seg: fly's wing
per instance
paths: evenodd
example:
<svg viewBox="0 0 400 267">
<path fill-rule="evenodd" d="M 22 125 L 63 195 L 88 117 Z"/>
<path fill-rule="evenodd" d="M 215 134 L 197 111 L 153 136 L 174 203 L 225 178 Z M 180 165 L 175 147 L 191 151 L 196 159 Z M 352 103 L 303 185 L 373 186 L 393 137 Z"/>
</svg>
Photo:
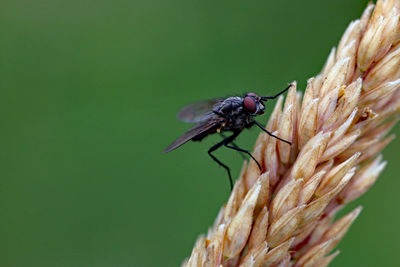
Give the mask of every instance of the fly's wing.
<svg viewBox="0 0 400 267">
<path fill-rule="evenodd" d="M 188 123 L 196 123 L 198 122 L 203 121 L 209 118 L 209 116 L 213 114 L 212 110 L 215 105 L 222 102 L 225 99 L 221 98 L 215 98 L 217 99 L 212 99 L 196 103 L 183 107 L 177 115 L 177 118 L 182 121 Z"/>
<path fill-rule="evenodd" d="M 175 141 L 164 150 L 164 154 L 171 151 L 181 146 L 192 139 L 193 138 L 202 134 L 206 134 L 207 131 L 210 131 L 213 127 L 217 127 L 219 125 L 217 121 L 212 121 L 212 120 L 202 123 L 200 123 L 191 128 Z"/>
</svg>

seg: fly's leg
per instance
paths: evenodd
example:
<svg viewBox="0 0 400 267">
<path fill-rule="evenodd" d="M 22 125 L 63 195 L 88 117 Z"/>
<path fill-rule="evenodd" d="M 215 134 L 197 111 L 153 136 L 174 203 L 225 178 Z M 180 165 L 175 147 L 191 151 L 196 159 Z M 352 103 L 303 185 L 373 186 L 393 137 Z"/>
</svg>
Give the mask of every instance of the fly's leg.
<svg viewBox="0 0 400 267">
<path fill-rule="evenodd" d="M 261 97 L 262 101 L 263 100 L 275 99 L 276 98 L 287 91 L 292 85 L 291 83 L 288 87 L 287 85 L 287 89 L 286 87 L 284 90 L 273 96 L 271 96 Z"/>
<path fill-rule="evenodd" d="M 254 158 L 250 152 L 244 149 L 242 149 L 236 146 L 232 146 L 225 144 L 225 147 L 241 152 L 245 153 L 251 157 L 256 163 L 257 164 L 260 171 L 262 171 L 262 169 L 260 163 Z"/>
<path fill-rule="evenodd" d="M 242 152 L 247 153 L 245 154 L 249 154 L 248 151 L 244 152 L 246 151 L 241 151 L 241 150 L 236 143 L 232 141 L 232 142 L 229 143 L 232 144 L 232 147 L 235 147 L 231 149 L 233 149 L 239 151 L 239 153 L 244 160 L 248 161 L 248 159 L 244 156 Z M 225 139 L 226 139 L 226 137 L 221 131 L 220 135 Z M 239 149 L 236 149 L 234 148 L 238 148 Z"/>
<path fill-rule="evenodd" d="M 232 191 L 233 187 L 233 183 L 231 175 L 230 168 L 226 165 L 224 164 L 211 153 L 213 152 L 221 147 L 226 145 L 232 142 L 240 133 L 241 132 L 234 132 L 232 135 L 226 138 L 220 142 L 211 147 L 208 151 L 208 153 L 212 159 L 225 169 L 227 171 L 229 179 L 231 191 Z"/>
<path fill-rule="evenodd" d="M 269 135 L 277 139 L 286 143 L 290 145 L 292 145 L 292 143 L 283 139 L 279 137 L 274 135 L 263 127 L 261 124 L 256 121 L 253 122 L 261 129 Z"/>
<path fill-rule="evenodd" d="M 231 190 L 232 192 L 233 187 L 233 183 L 230 171 L 230 168 L 224 164 L 211 153 L 223 145 L 217 146 L 219 147 L 213 146 L 208 152 L 208 153 L 212 159 L 216 162 L 226 170 L 228 174 L 229 180 Z"/>
</svg>

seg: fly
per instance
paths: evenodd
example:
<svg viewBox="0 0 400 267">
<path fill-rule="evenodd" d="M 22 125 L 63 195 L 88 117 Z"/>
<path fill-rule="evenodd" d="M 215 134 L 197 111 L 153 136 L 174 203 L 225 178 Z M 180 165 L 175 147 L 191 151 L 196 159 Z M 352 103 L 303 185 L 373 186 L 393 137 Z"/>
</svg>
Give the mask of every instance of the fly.
<svg viewBox="0 0 400 267">
<path fill-rule="evenodd" d="M 260 163 L 254 158 L 250 152 L 237 146 L 234 141 L 244 129 L 249 128 L 255 125 L 269 135 L 281 141 L 291 145 L 291 142 L 282 139 L 274 135 L 263 127 L 260 123 L 255 120 L 255 117 L 264 114 L 265 106 L 264 101 L 274 99 L 288 90 L 291 86 L 290 84 L 286 89 L 273 96 L 267 96 L 261 97 L 254 93 L 248 93 L 243 97 L 236 96 L 225 98 L 220 98 L 212 99 L 200 102 L 183 107 L 177 115 L 178 120 L 188 123 L 195 123 L 195 125 L 187 131 L 180 137 L 165 149 L 164 152 L 169 152 L 181 146 L 190 140 L 195 141 L 200 141 L 207 136 L 216 133 L 220 133 L 224 139 L 211 147 L 208 151 L 209 156 L 227 171 L 229 179 L 231 190 L 233 189 L 233 185 L 230 168 L 214 156 L 213 152 L 223 146 L 246 154 L 252 158 L 257 164 L 260 170 L 262 170 Z M 233 132 L 230 136 L 226 137 L 222 132 Z"/>
</svg>

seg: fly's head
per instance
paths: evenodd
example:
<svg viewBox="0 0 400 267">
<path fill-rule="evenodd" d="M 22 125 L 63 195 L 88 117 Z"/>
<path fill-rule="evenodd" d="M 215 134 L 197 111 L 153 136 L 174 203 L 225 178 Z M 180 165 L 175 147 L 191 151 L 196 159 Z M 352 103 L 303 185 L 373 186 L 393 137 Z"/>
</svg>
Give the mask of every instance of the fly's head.
<svg viewBox="0 0 400 267">
<path fill-rule="evenodd" d="M 256 116 L 264 114 L 265 107 L 263 101 L 263 100 L 261 97 L 254 93 L 247 93 L 243 99 L 243 107 L 246 112 L 250 115 L 252 116 Z"/>
</svg>

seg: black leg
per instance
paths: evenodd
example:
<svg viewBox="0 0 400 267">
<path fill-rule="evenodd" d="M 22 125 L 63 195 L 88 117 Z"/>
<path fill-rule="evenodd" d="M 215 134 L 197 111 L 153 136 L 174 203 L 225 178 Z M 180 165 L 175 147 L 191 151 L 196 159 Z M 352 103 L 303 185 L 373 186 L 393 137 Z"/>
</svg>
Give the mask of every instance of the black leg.
<svg viewBox="0 0 400 267">
<path fill-rule="evenodd" d="M 252 155 L 249 151 L 242 149 L 236 146 L 230 146 L 226 144 L 225 143 L 225 147 L 241 152 L 245 153 L 251 157 L 256 163 L 258 166 L 260 170 L 261 172 L 262 170 L 260 163 L 252 156 Z"/>
<path fill-rule="evenodd" d="M 228 173 L 230 185 L 231 191 L 233 188 L 233 183 L 230 171 L 230 168 L 224 164 L 211 153 L 220 148 L 220 147 L 230 143 L 241 133 L 239 132 L 234 132 L 232 135 L 226 138 L 220 142 L 211 147 L 208 151 L 208 153 L 212 159 L 225 169 Z"/>
<path fill-rule="evenodd" d="M 257 126 L 265 132 L 271 136 L 290 145 L 292 144 L 291 142 L 287 141 L 276 136 L 271 133 L 267 130 L 260 124 L 256 121 L 254 121 Z"/>
<path fill-rule="evenodd" d="M 232 141 L 231 143 L 233 146 L 234 147 L 233 149 L 238 151 L 241 156 L 244 160 L 248 161 L 248 159 L 240 152 L 242 152 L 236 143 Z M 220 135 L 225 139 L 226 139 L 226 137 L 221 131 Z M 238 148 L 239 149 L 236 149 L 234 148 Z M 247 152 L 246 150 L 245 154 Z"/>
<path fill-rule="evenodd" d="M 286 92 L 292 85 L 291 83 L 287 88 L 282 91 L 274 96 L 271 96 L 261 97 L 262 100 L 265 100 L 274 99 L 280 95 Z"/>
</svg>

